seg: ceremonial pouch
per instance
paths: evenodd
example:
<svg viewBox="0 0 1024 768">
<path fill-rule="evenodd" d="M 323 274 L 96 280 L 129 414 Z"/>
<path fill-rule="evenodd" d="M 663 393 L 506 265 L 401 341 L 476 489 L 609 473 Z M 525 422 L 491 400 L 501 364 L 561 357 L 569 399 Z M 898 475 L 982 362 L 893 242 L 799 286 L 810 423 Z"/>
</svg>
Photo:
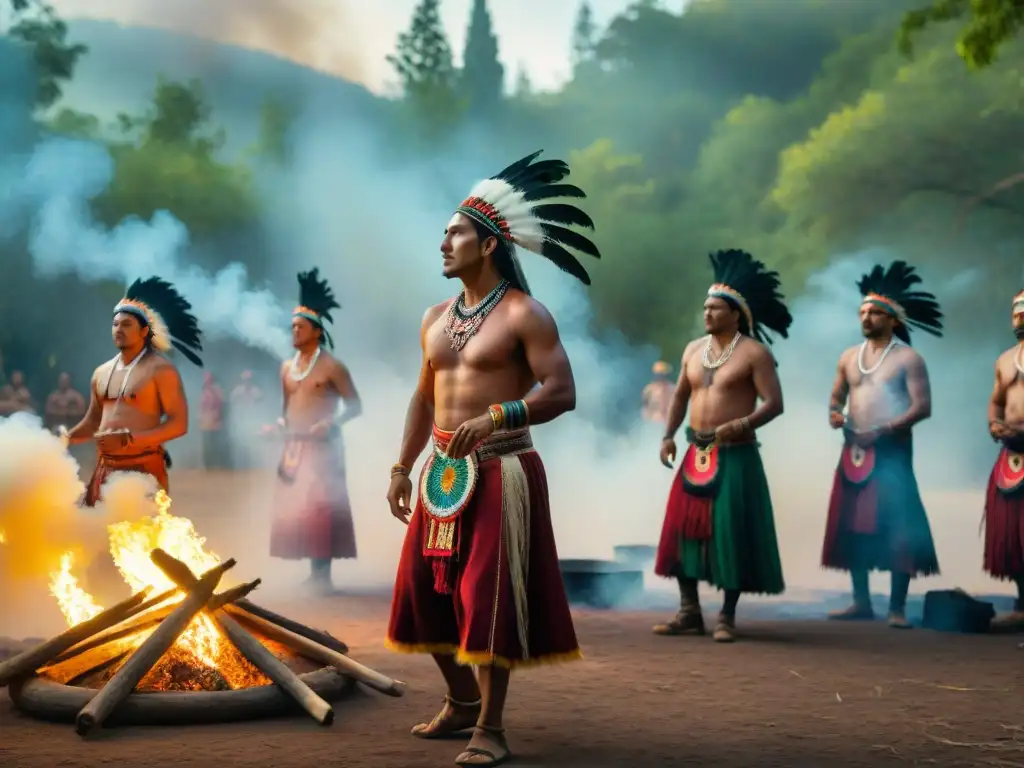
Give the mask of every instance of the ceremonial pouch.
<svg viewBox="0 0 1024 768">
<path fill-rule="evenodd" d="M 855 486 L 862 486 L 870 480 L 874 471 L 876 454 L 873 446 L 863 448 L 853 443 L 848 443 L 843 447 L 840 459 L 840 469 L 846 482 Z"/>
<path fill-rule="evenodd" d="M 997 459 L 995 469 L 995 483 L 998 490 L 1005 495 L 1013 495 L 1024 489 L 1024 454 L 1013 452 L 1004 446 Z"/>
<path fill-rule="evenodd" d="M 280 479 L 287 484 L 294 484 L 301 461 L 302 453 L 304 445 L 302 441 L 296 440 L 288 440 L 285 444 L 281 459 L 279 463 L 277 472 Z"/>
<path fill-rule="evenodd" d="M 714 444 L 704 447 L 690 444 L 683 459 L 680 476 L 685 491 L 692 495 L 700 497 L 713 497 L 717 491 L 718 485 L 720 464 L 719 447 Z"/>
<path fill-rule="evenodd" d="M 456 525 L 461 514 L 468 505 L 475 490 L 478 478 L 478 466 L 475 452 L 462 459 L 451 459 L 436 445 L 420 477 L 420 498 L 427 520 L 423 553 L 427 556 L 450 557 L 456 546 Z"/>
</svg>

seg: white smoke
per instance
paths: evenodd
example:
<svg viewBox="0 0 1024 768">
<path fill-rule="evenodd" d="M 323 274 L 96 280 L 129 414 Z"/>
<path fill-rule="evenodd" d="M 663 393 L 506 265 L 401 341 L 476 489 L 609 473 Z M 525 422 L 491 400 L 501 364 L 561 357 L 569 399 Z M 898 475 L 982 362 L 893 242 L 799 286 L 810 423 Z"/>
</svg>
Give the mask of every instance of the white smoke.
<svg viewBox="0 0 1024 768">
<path fill-rule="evenodd" d="M 0 189 L 0 233 L 12 233 L 28 223 L 31 231 L 29 245 L 37 275 L 45 277 L 73 274 L 86 282 L 116 280 L 128 285 L 133 279 L 159 275 L 173 284 L 192 305 L 202 330 L 210 337 L 227 336 L 283 358 L 290 346 L 286 308 L 271 291 L 251 289 L 247 284 L 247 269 L 240 263 L 233 263 L 212 275 L 186 261 L 190 235 L 183 224 L 166 211 L 158 211 L 150 221 L 130 217 L 109 231 L 93 218 L 89 203 L 110 186 L 115 169 L 107 148 L 93 142 L 60 138 L 43 141 L 28 158 L 14 158 L 6 164 L 9 170 Z"/>
</svg>

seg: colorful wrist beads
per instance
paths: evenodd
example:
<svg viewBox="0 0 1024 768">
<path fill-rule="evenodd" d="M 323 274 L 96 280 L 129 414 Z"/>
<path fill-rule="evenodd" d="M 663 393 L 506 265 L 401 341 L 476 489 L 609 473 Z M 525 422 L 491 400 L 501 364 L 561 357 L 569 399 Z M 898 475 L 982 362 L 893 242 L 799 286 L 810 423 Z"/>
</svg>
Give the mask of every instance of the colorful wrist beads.
<svg viewBox="0 0 1024 768">
<path fill-rule="evenodd" d="M 495 430 L 505 428 L 509 430 L 519 429 L 527 426 L 529 419 L 528 407 L 524 400 L 517 400 L 490 406 L 488 410 L 494 424 Z"/>
</svg>

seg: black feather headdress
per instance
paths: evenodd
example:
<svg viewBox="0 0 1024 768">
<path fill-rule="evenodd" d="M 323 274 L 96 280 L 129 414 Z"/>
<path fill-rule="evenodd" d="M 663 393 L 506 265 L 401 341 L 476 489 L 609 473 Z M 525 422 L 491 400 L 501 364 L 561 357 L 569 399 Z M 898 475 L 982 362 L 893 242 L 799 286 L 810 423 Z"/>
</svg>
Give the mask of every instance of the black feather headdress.
<svg viewBox="0 0 1024 768">
<path fill-rule="evenodd" d="M 910 327 L 917 328 L 938 337 L 942 337 L 943 315 L 934 294 L 911 289 L 922 282 L 914 267 L 901 260 L 890 263 L 889 269 L 877 264 L 857 282 L 857 287 L 863 297 L 863 302 L 878 307 L 898 320 L 893 332 L 898 339 L 910 345 Z"/>
<path fill-rule="evenodd" d="M 515 251 L 518 246 L 542 256 L 586 285 L 592 283 L 586 270 L 568 247 L 600 259 L 598 248 L 589 238 L 568 228 L 573 225 L 589 229 L 595 228 L 593 222 L 587 214 L 573 204 L 546 202 L 560 198 L 586 198 L 585 193 L 577 186 L 559 183 L 570 173 L 568 164 L 562 160 L 552 159 L 534 162 L 542 151 L 537 151 L 519 160 L 492 177 L 478 183 L 457 209 L 491 231 L 508 251 L 514 274 L 505 276 L 518 288 L 530 293 Z"/>
<path fill-rule="evenodd" d="M 150 329 L 150 342 L 153 348 L 162 353 L 170 352 L 172 346 L 198 367 L 203 367 L 198 353 L 202 351 L 201 335 L 196 318 L 191 312 L 191 304 L 168 282 L 156 276 L 145 279 L 137 279 L 128 288 L 124 297 L 114 308 L 114 314 L 125 313 L 131 314 Z"/>
<path fill-rule="evenodd" d="M 332 290 L 326 280 L 319 277 L 319 269 L 314 267 L 311 271 L 298 273 L 300 302 L 293 312 L 293 316 L 299 316 L 305 318 L 322 330 L 321 338 L 323 343 L 334 349 L 333 340 L 324 325 L 324 321 L 333 323 L 331 309 L 340 308 Z"/>
<path fill-rule="evenodd" d="M 793 318 L 784 302 L 784 297 L 780 291 L 780 280 L 777 272 L 768 270 L 765 265 L 743 250 L 731 249 L 710 254 L 715 283 L 708 289 L 708 296 L 723 299 L 740 312 L 740 332 L 766 344 L 771 344 L 773 340 L 767 333 L 767 329 L 786 339 Z"/>
</svg>

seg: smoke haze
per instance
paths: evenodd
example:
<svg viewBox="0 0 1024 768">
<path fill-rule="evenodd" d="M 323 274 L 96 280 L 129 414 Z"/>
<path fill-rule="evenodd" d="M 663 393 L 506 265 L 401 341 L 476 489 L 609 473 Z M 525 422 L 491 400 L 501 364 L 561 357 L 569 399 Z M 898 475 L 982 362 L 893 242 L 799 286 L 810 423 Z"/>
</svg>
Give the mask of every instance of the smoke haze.
<svg viewBox="0 0 1024 768">
<path fill-rule="evenodd" d="M 264 180 L 265 232 L 278 254 L 270 288 L 251 286 L 241 261 L 211 275 L 193 265 L 187 229 L 169 214 L 160 212 L 150 221 L 128 220 L 109 231 L 92 220 L 87 203 L 110 184 L 113 164 L 105 147 L 82 141 L 46 138 L 25 155 L 0 157 L 0 235 L 27 229 L 34 267 L 40 277 L 72 273 L 85 281 L 134 279 L 157 273 L 177 286 L 192 303 L 203 331 L 211 338 L 230 338 L 282 358 L 289 353 L 288 312 L 298 296 L 294 272 L 318 265 L 343 304 L 331 334 L 363 398 L 364 414 L 345 428 L 347 467 L 360 556 L 355 562 L 335 562 L 335 580 L 340 586 L 391 587 L 404 528 L 390 516 L 384 499 L 390 466 L 396 458 L 406 408 L 420 364 L 418 327 L 425 308 L 459 291 L 441 277 L 439 240 L 460 192 L 498 168 L 465 156 L 438 157 L 428 165 L 394 169 L 370 125 L 328 123 L 312 110 L 300 115 L 291 137 L 297 152 L 289 172 Z M 562 557 L 610 558 L 615 544 L 656 544 L 672 474 L 657 459 L 659 430 L 639 422 L 639 392 L 658 353 L 591 336 L 585 291 L 537 256 L 521 254 L 535 296 L 553 310 L 572 363 L 578 387 L 578 411 L 535 430 L 534 438 L 547 466 L 556 536 Z M 891 261 L 901 253 L 881 248 L 837 256 L 832 266 L 815 276 L 806 295 L 792 302 L 794 321 L 791 338 L 775 344 L 787 412 L 763 432 L 762 440 L 787 584 L 796 591 L 848 587 L 845 574 L 823 573 L 818 566 L 828 495 L 841 441 L 827 426 L 827 402 L 839 354 L 859 341 L 857 279 L 875 261 Z M 941 586 L 1006 593 L 982 573 L 978 529 L 986 472 L 994 455 L 985 433 L 984 412 L 995 356 L 1011 337 L 970 346 L 917 334 L 913 342 L 929 362 L 934 398 L 934 418 L 918 429 L 916 464 L 943 574 L 913 583 L 915 593 Z M 25 560 L 3 549 L 5 574 L 36 578 L 64 548 L 88 541 L 98 552 L 104 548 L 75 524 L 86 514 L 73 508 L 82 489 L 72 462 L 54 439 L 26 419 L 0 420 L 0 528 L 31 543 Z M 240 558 L 239 578 L 261 575 L 268 591 L 288 589 L 306 576 L 307 564 L 273 562 L 266 556 L 273 483 L 231 484 L 235 497 L 198 510 L 175 504 L 171 511 L 223 532 L 213 550 Z M 975 276 L 967 269 L 947 275 L 924 273 L 925 289 L 935 292 L 944 306 L 968 292 Z M 304 13 L 282 21 L 276 31 L 300 43 L 308 33 Z M 118 511 L 142 509 L 142 489 L 134 488 L 107 504 Z M 239 20 L 219 4 L 213 17 L 203 5 L 203 23 L 238 28 Z M 228 387 L 241 370 L 207 357 L 207 366 Z M 11 133 L 23 127 L 0 102 L 0 130 Z M 279 412 L 280 391 L 272 390 L 261 416 L 269 420 Z M 198 404 L 198 379 L 188 367 L 183 369 L 192 402 Z M 235 449 L 251 448 L 252 432 L 237 438 Z M 270 19 L 286 4 L 260 3 Z M 107 318 L 82 318 L 105 334 Z M 625 429 L 613 429 L 625 411 L 634 415 Z M 962 323 L 962 317 L 948 316 L 947 327 Z M 267 444 L 261 452 L 271 458 L 277 447 Z"/>
</svg>

